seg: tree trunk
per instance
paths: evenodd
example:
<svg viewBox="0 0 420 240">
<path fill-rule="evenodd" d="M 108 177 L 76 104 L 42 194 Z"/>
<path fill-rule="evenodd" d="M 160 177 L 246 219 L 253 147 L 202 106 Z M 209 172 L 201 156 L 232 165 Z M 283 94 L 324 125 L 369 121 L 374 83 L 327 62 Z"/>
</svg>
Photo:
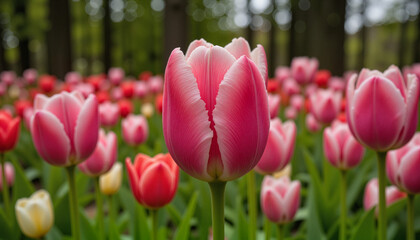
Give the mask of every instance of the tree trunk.
<svg viewBox="0 0 420 240">
<path fill-rule="evenodd" d="M 416 63 L 420 62 L 420 15 L 418 15 L 417 18 L 416 23 L 417 33 L 414 44 L 414 56 L 413 62 Z M 420 7 L 420 0 L 418 0 L 418 4 Z"/>
<path fill-rule="evenodd" d="M 254 33 L 252 29 L 252 22 L 253 14 L 251 10 L 251 0 L 248 0 L 247 3 L 247 9 L 248 15 L 250 19 L 250 21 L 246 28 L 246 38 L 251 48 L 251 50 L 254 46 Z"/>
<path fill-rule="evenodd" d="M 408 21 L 405 21 L 400 24 L 400 35 L 399 44 L 398 59 L 398 63 L 400 68 L 404 67 L 405 63 L 405 58 L 407 38 L 406 36 L 407 28 Z M 402 9 L 404 9 L 405 11 L 406 5 L 406 1 L 404 0 L 402 3 Z"/>
<path fill-rule="evenodd" d="M 292 0 L 290 1 L 291 5 L 291 19 L 289 32 L 288 47 L 288 53 L 289 63 L 291 63 L 293 58 L 295 57 L 295 53 L 296 37 L 295 26 L 297 18 L 297 13 L 296 15 L 297 7 L 296 0 Z"/>
<path fill-rule="evenodd" d="M 3 43 L 3 36 L 4 28 L 3 23 L 0 22 L 0 72 L 4 70 L 8 70 L 9 68 L 8 64 L 5 58 L 5 51 Z M 3 16 L 2 17 L 0 12 L 0 18 L 4 17 Z"/>
<path fill-rule="evenodd" d="M 276 4 L 275 0 L 272 0 L 271 2 L 273 6 L 273 12 L 271 15 L 270 13 L 271 28 L 269 34 L 269 52 L 268 73 L 269 77 L 273 77 L 274 75 L 275 69 L 277 65 L 276 61 L 277 57 L 276 38 L 277 29 L 278 27 L 273 15 L 274 11 L 275 13 L 276 8 Z"/>
<path fill-rule="evenodd" d="M 367 39 L 365 21 L 365 17 L 366 1 L 368 0 L 363 0 L 361 13 L 363 20 L 362 26 L 360 32 L 361 50 L 359 56 L 359 69 L 361 69 L 365 67 L 366 49 Z"/>
<path fill-rule="evenodd" d="M 112 66 L 112 58 L 111 53 L 112 49 L 111 28 L 111 22 L 110 11 L 109 0 L 104 0 L 103 5 L 105 11 L 104 12 L 103 25 L 104 43 L 103 56 L 104 72 L 107 73 L 108 71 Z"/>
<path fill-rule="evenodd" d="M 29 38 L 26 30 L 27 16 L 26 6 L 27 2 L 24 0 L 18 0 L 16 1 L 15 2 L 15 14 L 22 17 L 24 20 L 17 28 L 17 32 L 19 39 L 19 49 L 20 65 L 20 69 L 19 73 L 21 74 L 24 70 L 30 68 L 30 59 L 29 42 Z"/>
<path fill-rule="evenodd" d="M 72 70 L 71 40 L 70 9 L 69 0 L 49 0 L 49 18 L 50 28 L 47 34 L 47 39 L 48 47 L 47 51 L 48 57 L 48 63 L 49 73 L 55 75 L 60 78 L 64 78 L 66 73 Z"/>
<path fill-rule="evenodd" d="M 187 29 L 188 18 L 185 11 L 187 4 L 187 0 L 166 0 L 166 3 L 164 13 L 164 58 L 163 62 L 166 64 L 170 54 L 174 48 L 180 47 L 185 53 L 187 45 L 187 36 L 188 38 Z"/>
</svg>

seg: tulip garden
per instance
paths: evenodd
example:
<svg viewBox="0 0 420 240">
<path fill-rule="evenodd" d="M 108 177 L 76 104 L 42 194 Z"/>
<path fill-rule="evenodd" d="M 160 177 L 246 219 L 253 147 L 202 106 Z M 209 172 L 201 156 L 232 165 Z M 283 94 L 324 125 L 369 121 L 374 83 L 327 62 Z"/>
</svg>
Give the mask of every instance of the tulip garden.
<svg viewBox="0 0 420 240">
<path fill-rule="evenodd" d="M 266 52 L 260 44 L 252 49 L 244 38 L 236 38 L 224 47 L 216 46 L 202 39 L 193 41 L 185 53 L 178 48 L 173 50 L 161 76 L 146 71 L 135 77 L 126 76 L 122 68 L 113 68 L 104 74 L 85 76 L 70 71 L 63 80 L 28 68 L 21 77 L 11 71 L 1 72 L 0 149 L 1 170 L 0 175 L 0 239 L 147 239 L 156 240 L 217 239 L 241 240 L 272 239 L 367 239 L 420 239 L 420 199 L 415 197 L 420 191 L 420 134 L 417 135 L 420 65 L 375 70 L 363 69 L 359 72 L 347 72 L 340 76 L 332 76 L 328 70 L 319 69 L 317 58 L 296 57 L 289 66 L 277 66 L 275 77 L 268 79 Z"/>
</svg>

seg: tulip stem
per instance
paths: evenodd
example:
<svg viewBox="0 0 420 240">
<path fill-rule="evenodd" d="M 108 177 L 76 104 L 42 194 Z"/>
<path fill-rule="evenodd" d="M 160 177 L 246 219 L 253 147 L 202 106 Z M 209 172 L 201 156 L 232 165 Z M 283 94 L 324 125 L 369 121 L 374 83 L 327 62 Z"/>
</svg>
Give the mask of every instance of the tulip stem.
<svg viewBox="0 0 420 240">
<path fill-rule="evenodd" d="M 282 240 L 284 237 L 284 226 L 283 224 L 279 224 L 278 227 L 278 240 Z"/>
<path fill-rule="evenodd" d="M 99 182 L 99 177 L 95 177 L 94 180 L 95 184 L 96 200 L 96 225 L 98 232 L 98 239 L 103 240 L 104 238 L 104 231 L 103 212 L 103 203 L 100 189 Z"/>
<path fill-rule="evenodd" d="M 340 224 L 340 240 L 345 240 L 346 238 L 346 220 L 347 216 L 346 199 L 346 192 L 347 188 L 346 177 L 346 171 L 344 170 L 340 170 L 340 175 L 341 179 L 340 184 L 340 195 L 341 205 Z"/>
<path fill-rule="evenodd" d="M 210 190 L 211 190 L 212 208 L 212 218 L 213 236 L 213 240 L 224 240 L 224 194 L 225 190 L 226 182 L 209 182 Z"/>
<path fill-rule="evenodd" d="M 255 178 L 255 174 L 253 170 L 251 170 L 247 175 L 247 181 L 248 189 L 247 187 L 248 201 L 249 221 L 248 230 L 249 240 L 255 240 L 256 238 L 257 217 L 257 212 L 256 193 Z"/>
<path fill-rule="evenodd" d="M 4 206 L 6 215 L 8 216 L 12 216 L 11 215 L 9 192 L 7 181 L 5 165 L 5 154 L 1 152 L 0 157 L 2 172 L 2 190 Z"/>
<path fill-rule="evenodd" d="M 108 198 L 108 205 L 109 203 L 108 208 L 109 208 L 108 211 L 109 222 L 111 226 L 112 225 L 115 224 L 115 215 L 114 206 L 113 195 L 109 195 Z"/>
<path fill-rule="evenodd" d="M 378 171 L 379 187 L 379 207 L 378 228 L 378 239 L 381 240 L 386 240 L 386 230 L 387 226 L 386 219 L 386 205 L 385 188 L 386 184 L 385 167 L 385 162 L 386 152 L 377 152 Z"/>
<path fill-rule="evenodd" d="M 157 240 L 158 238 L 158 210 L 156 209 L 157 210 L 152 210 L 150 211 L 152 219 L 152 240 Z"/>
<path fill-rule="evenodd" d="M 75 167 L 74 165 L 66 168 L 67 176 L 68 176 L 69 190 L 70 211 L 71 219 L 72 239 L 76 240 L 80 240 L 80 235 L 78 209 L 77 195 L 75 181 Z"/>
<path fill-rule="evenodd" d="M 266 240 L 270 240 L 271 236 L 271 224 L 267 217 L 265 217 L 264 220 L 265 224 L 264 222 L 265 239 Z"/>
<path fill-rule="evenodd" d="M 414 230 L 414 201 L 415 195 L 413 194 L 408 194 L 407 197 L 407 231 L 406 236 L 407 234 L 407 240 L 413 240 L 415 239 Z"/>
</svg>

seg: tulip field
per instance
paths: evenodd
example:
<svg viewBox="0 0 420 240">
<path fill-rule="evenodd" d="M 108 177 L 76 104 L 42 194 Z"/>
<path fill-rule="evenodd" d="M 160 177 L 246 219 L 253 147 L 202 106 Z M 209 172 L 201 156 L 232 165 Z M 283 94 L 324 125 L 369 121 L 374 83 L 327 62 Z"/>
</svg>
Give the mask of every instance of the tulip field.
<svg viewBox="0 0 420 240">
<path fill-rule="evenodd" d="M 85 76 L 70 71 L 63 80 L 28 68 L 21 76 L 12 71 L 0 72 L 0 164 L 0 239 L 10 240 L 25 239 L 78 239 L 205 240 L 210 239 L 221 240 L 292 239 L 296 240 L 349 239 L 353 240 L 420 239 L 420 200 L 416 195 L 420 190 L 420 133 L 416 133 L 418 126 L 418 104 L 420 92 L 420 65 L 416 64 L 400 69 L 393 65 L 386 69 L 347 72 L 333 77 L 328 69 L 320 69 L 318 59 L 296 56 L 289 66 L 277 66 L 274 78 L 269 78 L 266 53 L 261 45 L 252 48 L 244 38 L 236 38 L 224 47 L 214 45 L 202 39 L 193 41 L 184 53 L 178 47 L 172 51 L 163 74 L 142 73 L 138 76 L 127 76 L 122 68 L 112 68 L 104 74 Z"/>
</svg>

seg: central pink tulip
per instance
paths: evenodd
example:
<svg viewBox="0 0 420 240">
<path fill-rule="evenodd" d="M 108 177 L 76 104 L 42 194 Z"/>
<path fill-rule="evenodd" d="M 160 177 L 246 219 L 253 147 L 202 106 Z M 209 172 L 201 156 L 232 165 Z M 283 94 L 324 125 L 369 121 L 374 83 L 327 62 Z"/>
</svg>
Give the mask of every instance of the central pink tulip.
<svg viewBox="0 0 420 240">
<path fill-rule="evenodd" d="M 361 70 L 358 79 L 355 73 L 349 81 L 347 89 L 347 118 L 351 131 L 357 140 L 364 145 L 377 151 L 382 152 L 398 148 L 406 144 L 412 137 L 416 131 L 418 118 L 417 109 L 420 91 L 418 81 L 415 75 L 409 74 L 405 80 L 397 66 L 392 66 L 383 73 L 366 69 Z"/>
<path fill-rule="evenodd" d="M 250 53 L 248 43 L 242 39 L 235 39 L 224 48 L 212 45 L 202 40 L 192 42 L 185 56 L 179 49 L 173 50 L 167 64 L 165 75 L 165 81 L 163 101 L 163 131 L 168 149 L 176 163 L 186 172 L 196 178 L 206 181 L 228 181 L 238 178 L 253 169 L 258 162 L 265 149 L 269 130 L 269 112 L 267 95 L 262 64 L 265 60 L 265 53 L 261 46 Z"/>
<path fill-rule="evenodd" d="M 41 94 L 37 94 L 34 105 L 35 113 L 32 118 L 31 123 L 31 129 L 33 141 L 38 152 L 45 161 L 52 165 L 65 167 L 77 164 L 89 157 L 95 149 L 97 143 L 99 130 L 99 124 L 98 103 L 95 96 L 91 95 L 85 100 L 81 94 L 77 92 L 69 93 L 63 92 L 50 98 Z"/>
</svg>

